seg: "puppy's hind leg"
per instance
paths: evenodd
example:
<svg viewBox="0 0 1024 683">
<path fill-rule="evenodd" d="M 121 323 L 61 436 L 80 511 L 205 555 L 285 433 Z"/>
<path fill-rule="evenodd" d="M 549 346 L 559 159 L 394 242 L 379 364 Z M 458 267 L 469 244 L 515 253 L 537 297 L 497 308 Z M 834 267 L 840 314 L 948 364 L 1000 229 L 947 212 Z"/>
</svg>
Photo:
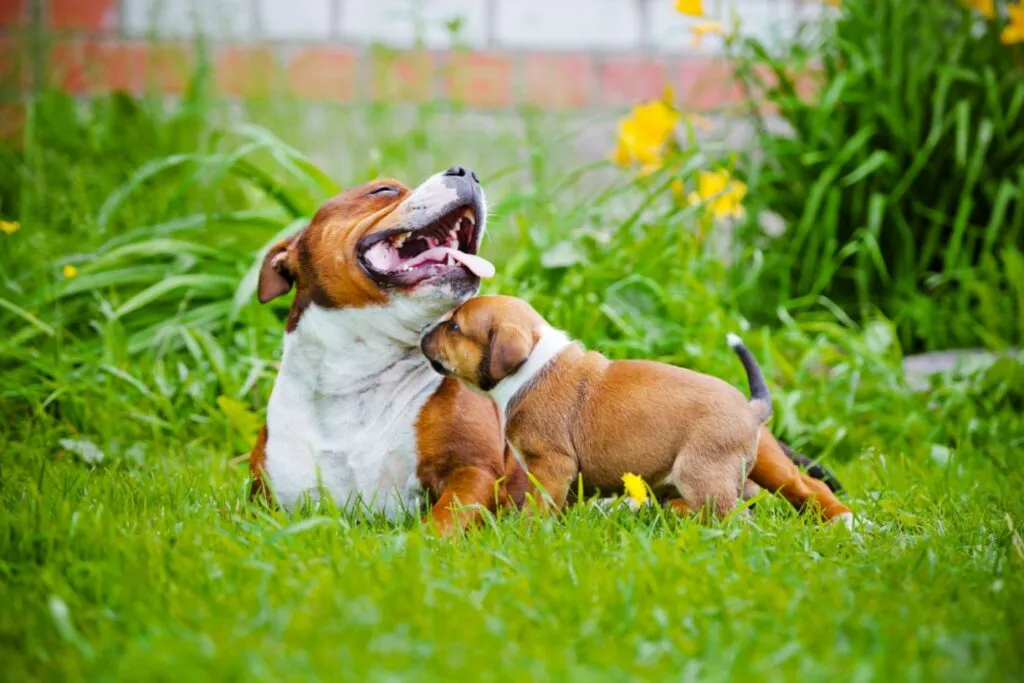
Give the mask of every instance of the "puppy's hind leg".
<svg viewBox="0 0 1024 683">
<path fill-rule="evenodd" d="M 682 497 L 681 502 L 669 501 L 673 508 L 682 513 L 695 510 L 703 521 L 725 518 L 738 504 L 745 475 L 744 459 L 737 457 L 710 457 L 705 454 L 696 454 L 684 452 L 677 457 L 670 475 L 670 480 Z"/>
<path fill-rule="evenodd" d="M 826 520 L 838 519 L 846 520 L 852 517 L 850 509 L 839 500 L 826 484 L 802 472 L 786 455 L 779 442 L 763 427 L 756 461 L 750 473 L 750 479 L 762 487 L 785 498 L 800 511 L 808 508 L 817 509 Z"/>
</svg>

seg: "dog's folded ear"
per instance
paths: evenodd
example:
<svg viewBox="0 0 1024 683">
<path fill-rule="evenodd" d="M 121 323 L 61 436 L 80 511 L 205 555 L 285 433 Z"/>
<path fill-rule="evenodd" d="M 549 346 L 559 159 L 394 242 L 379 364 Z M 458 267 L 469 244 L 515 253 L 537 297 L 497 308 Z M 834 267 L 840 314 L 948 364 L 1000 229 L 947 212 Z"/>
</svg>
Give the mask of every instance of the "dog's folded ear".
<svg viewBox="0 0 1024 683">
<path fill-rule="evenodd" d="M 517 326 L 505 323 L 501 323 L 492 333 L 488 350 L 487 377 L 482 379 L 481 388 L 488 390 L 502 380 L 515 372 L 526 362 L 533 348 L 533 341 L 528 333 Z M 491 386 L 484 386 L 485 382 Z"/>
<path fill-rule="evenodd" d="M 279 240 L 269 249 L 264 258 L 259 276 L 258 287 L 258 300 L 262 303 L 266 303 L 289 292 L 295 280 L 295 258 L 293 246 L 295 236 Z"/>
</svg>

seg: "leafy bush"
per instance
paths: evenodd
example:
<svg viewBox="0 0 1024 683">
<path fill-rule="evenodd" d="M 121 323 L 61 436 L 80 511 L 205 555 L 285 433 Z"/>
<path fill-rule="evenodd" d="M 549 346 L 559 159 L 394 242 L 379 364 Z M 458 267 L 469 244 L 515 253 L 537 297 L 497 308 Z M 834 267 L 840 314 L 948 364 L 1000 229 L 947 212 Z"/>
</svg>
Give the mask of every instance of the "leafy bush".
<svg viewBox="0 0 1024 683">
<path fill-rule="evenodd" d="M 869 318 L 878 309 L 894 320 L 905 348 L 937 348 L 980 343 L 993 347 L 1024 338 L 1024 83 L 1024 45 L 1004 45 L 1000 39 L 1005 19 L 988 20 L 950 0 L 844 0 L 836 20 L 812 27 L 777 54 L 754 38 L 738 44 L 739 74 L 753 103 L 768 102 L 751 113 L 758 130 L 758 152 L 749 168 L 751 220 L 739 234 L 746 250 L 739 259 L 745 281 L 757 283 L 740 297 L 753 316 L 774 312 L 777 306 L 817 306 L 825 297 L 857 319 Z M 775 212 L 786 228 L 779 236 L 762 232 L 763 211 Z M 763 252 L 763 268 L 750 277 L 751 249 Z M 806 39 L 819 29 L 830 33 L 812 49 Z M 769 125 L 768 116 L 780 116 L 784 130 Z M 814 95 L 804 94 L 812 82 Z"/>
</svg>

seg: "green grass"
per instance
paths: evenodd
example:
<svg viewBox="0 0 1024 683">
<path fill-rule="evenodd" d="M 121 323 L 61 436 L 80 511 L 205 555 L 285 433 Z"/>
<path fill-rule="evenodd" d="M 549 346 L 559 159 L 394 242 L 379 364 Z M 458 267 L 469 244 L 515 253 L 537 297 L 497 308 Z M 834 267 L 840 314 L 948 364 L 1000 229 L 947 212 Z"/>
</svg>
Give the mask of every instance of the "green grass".
<svg viewBox="0 0 1024 683">
<path fill-rule="evenodd" d="M 574 509 L 564 521 L 529 522 L 510 514 L 456 542 L 435 541 L 411 521 L 399 526 L 357 522 L 326 509 L 290 517 L 250 508 L 245 502 L 244 470 L 227 465 L 215 443 L 162 445 L 142 468 L 119 465 L 91 468 L 52 454 L 53 433 L 27 429 L 10 441 L 3 461 L 0 545 L 3 573 L 0 649 L 6 680 L 52 679 L 455 680 L 663 680 L 874 680 L 929 681 L 1020 680 L 1024 609 L 1024 557 L 1013 547 L 1004 514 L 1021 523 L 1020 476 L 1009 477 L 988 463 L 958 454 L 949 467 L 901 456 L 871 457 L 839 471 L 875 528 L 859 533 L 816 526 L 771 499 L 762 501 L 751 523 L 738 519 L 712 529 L 657 513 Z"/>
<path fill-rule="evenodd" d="M 874 524 L 855 533 L 819 526 L 770 496 L 759 500 L 751 522 L 738 517 L 710 528 L 660 513 L 578 507 L 561 520 L 531 521 L 510 513 L 453 542 L 432 539 L 411 518 L 395 525 L 319 509 L 288 515 L 248 506 L 245 468 L 231 459 L 250 447 L 273 381 L 284 307 L 255 305 L 247 275 L 266 241 L 309 214 L 333 183 L 298 150 L 318 148 L 294 134 L 291 149 L 264 129 L 227 126 L 198 98 L 174 113 L 106 101 L 72 111 L 54 95 L 34 111 L 26 145 L 0 186 L 2 216 L 20 218 L 23 227 L 0 245 L 0 460 L 0 680 L 334 680 L 738 680 L 1019 680 L 1024 673 L 1024 561 L 1021 451 L 1024 446 L 1024 365 L 1007 359 L 981 375 L 941 378 L 926 392 L 912 393 L 900 374 L 901 349 L 892 323 L 879 317 L 857 325 L 832 306 L 777 312 L 769 325 L 749 327 L 738 304 L 757 280 L 733 281 L 693 227 L 699 210 L 673 204 L 664 175 L 638 182 L 602 168 L 565 172 L 558 129 L 534 116 L 520 121 L 525 138 L 484 136 L 452 158 L 451 111 L 437 105 L 406 113 L 376 108 L 370 152 L 348 152 L 342 183 L 386 173 L 413 182 L 458 160 L 479 170 L 494 209 L 483 253 L 497 263 L 500 276 L 487 289 L 524 296 L 557 326 L 613 357 L 646 357 L 700 369 L 742 385 L 742 374 L 723 337 L 740 329 L 765 368 L 776 398 L 775 431 L 835 470 L 850 489 L 843 496 Z M 101 462 L 86 462 L 73 441 L 91 443 L 105 454 Z M 252 114 L 274 131 L 292 129 L 274 113 Z M 166 170 L 142 183 L 136 170 L 144 164 Z M 66 262 L 80 267 L 74 280 L 59 275 Z M 673 172 L 690 183 L 695 165 Z"/>
</svg>

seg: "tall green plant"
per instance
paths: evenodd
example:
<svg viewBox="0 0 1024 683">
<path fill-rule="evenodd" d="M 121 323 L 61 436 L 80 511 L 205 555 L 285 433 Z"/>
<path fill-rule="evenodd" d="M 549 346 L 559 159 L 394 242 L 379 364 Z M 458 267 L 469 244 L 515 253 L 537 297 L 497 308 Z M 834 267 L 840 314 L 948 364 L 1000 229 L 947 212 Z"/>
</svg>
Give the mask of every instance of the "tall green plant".
<svg viewBox="0 0 1024 683">
<path fill-rule="evenodd" d="M 1001 18 L 989 21 L 949 0 L 844 0 L 838 18 L 807 30 L 825 30 L 815 50 L 807 47 L 809 32 L 775 52 L 754 38 L 739 43 L 737 73 L 748 90 L 759 151 L 749 168 L 751 220 L 741 232 L 743 280 L 758 283 L 740 296 L 752 314 L 771 313 L 779 306 L 814 306 L 826 297 L 856 318 L 868 318 L 878 309 L 895 321 L 905 348 L 930 348 L 982 343 L 993 347 L 1024 338 L 1020 265 L 1024 239 L 1024 47 L 1000 43 Z M 782 235 L 768 236 L 760 227 L 768 210 L 782 219 Z M 749 277 L 750 250 L 763 251 L 763 267 L 757 278 Z M 769 125 L 779 116 L 784 126 Z"/>
</svg>

